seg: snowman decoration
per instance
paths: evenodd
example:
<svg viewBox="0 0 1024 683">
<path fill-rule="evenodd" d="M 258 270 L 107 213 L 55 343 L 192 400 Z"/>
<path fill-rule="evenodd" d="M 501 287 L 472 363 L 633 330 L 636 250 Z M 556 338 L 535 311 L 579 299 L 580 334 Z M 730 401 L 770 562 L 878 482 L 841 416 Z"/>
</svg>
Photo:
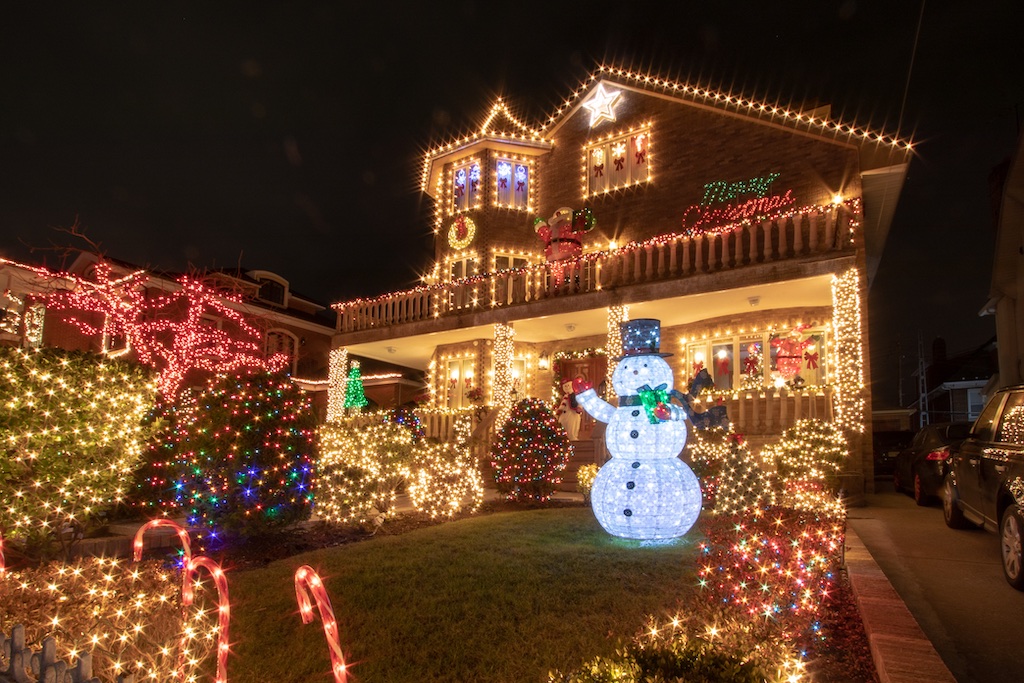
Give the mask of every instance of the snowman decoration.
<svg viewBox="0 0 1024 683">
<path fill-rule="evenodd" d="M 578 378 L 575 383 L 578 403 L 594 418 L 608 424 L 605 439 L 611 459 L 600 468 L 591 491 L 592 507 L 600 524 L 610 534 L 624 538 L 648 541 L 665 541 L 684 535 L 697 520 L 703 503 L 700 485 L 693 471 L 678 457 L 687 440 L 686 410 L 669 402 L 680 393 L 674 392 L 672 370 L 664 358 L 672 354 L 660 353 L 660 320 L 638 319 L 621 324 L 623 354 L 613 372 L 613 385 L 620 403 L 617 408 L 599 397 L 594 389 Z"/>
</svg>

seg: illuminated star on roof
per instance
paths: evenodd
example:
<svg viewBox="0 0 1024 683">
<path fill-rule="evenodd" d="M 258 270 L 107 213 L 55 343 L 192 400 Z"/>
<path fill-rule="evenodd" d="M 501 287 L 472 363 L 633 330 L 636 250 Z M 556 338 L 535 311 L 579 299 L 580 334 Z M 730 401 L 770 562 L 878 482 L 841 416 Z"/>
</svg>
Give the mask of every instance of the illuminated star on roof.
<svg viewBox="0 0 1024 683">
<path fill-rule="evenodd" d="M 591 116 L 590 123 L 590 128 L 605 120 L 613 122 L 617 120 L 614 108 L 623 93 L 619 90 L 606 90 L 602 82 L 597 87 L 589 99 L 582 106 L 590 112 Z"/>
</svg>

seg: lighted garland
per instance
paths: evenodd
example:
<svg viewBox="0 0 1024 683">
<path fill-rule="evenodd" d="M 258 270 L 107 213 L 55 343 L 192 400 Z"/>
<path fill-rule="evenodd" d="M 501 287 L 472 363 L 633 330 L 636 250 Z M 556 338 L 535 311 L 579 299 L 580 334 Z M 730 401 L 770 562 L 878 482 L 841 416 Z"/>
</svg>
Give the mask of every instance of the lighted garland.
<svg viewBox="0 0 1024 683">
<path fill-rule="evenodd" d="M 213 380 L 195 398 L 195 419 L 177 429 L 174 465 L 177 502 L 186 509 L 188 525 L 201 528 L 198 537 L 202 545 L 216 544 L 226 532 L 234 536 L 256 535 L 306 519 L 311 515 L 315 479 L 313 450 L 316 418 L 310 407 L 308 397 L 285 376 L 266 373 L 254 376 L 228 376 Z"/>
<path fill-rule="evenodd" d="M 573 448 L 565 433 L 544 401 L 534 398 L 528 398 L 517 403 L 496 436 L 491 452 L 491 460 L 498 492 L 508 500 L 517 501 L 529 500 L 544 501 L 549 499 L 558 485 L 573 453 Z"/>
<path fill-rule="evenodd" d="M 24 350 L 0 346 L 0 440 L 5 454 L 0 460 L 0 533 L 34 556 L 46 555 L 75 541 L 105 511 L 123 499 L 131 483 L 132 472 L 140 462 L 145 435 L 142 422 L 156 394 L 151 376 L 140 368 L 90 354 L 54 350 Z"/>
<path fill-rule="evenodd" d="M 833 318 L 835 352 L 831 355 L 835 360 L 835 380 L 837 395 L 837 409 L 836 422 L 843 428 L 859 434 L 864 431 L 865 415 L 862 324 L 861 317 L 860 282 L 857 270 L 852 268 L 839 276 L 834 276 L 832 280 Z"/>
</svg>

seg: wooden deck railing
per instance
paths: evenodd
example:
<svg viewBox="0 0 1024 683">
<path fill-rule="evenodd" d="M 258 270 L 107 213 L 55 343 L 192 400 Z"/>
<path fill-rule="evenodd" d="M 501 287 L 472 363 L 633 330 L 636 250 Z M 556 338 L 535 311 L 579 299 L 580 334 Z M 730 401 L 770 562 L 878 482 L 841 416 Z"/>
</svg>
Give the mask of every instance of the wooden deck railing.
<svg viewBox="0 0 1024 683">
<path fill-rule="evenodd" d="M 857 213 L 841 205 L 828 208 L 818 208 L 736 228 L 720 234 L 670 235 L 608 251 L 589 253 L 575 260 L 541 264 L 394 293 L 385 297 L 336 304 L 339 332 L 352 332 L 421 321 L 454 314 L 528 304 L 535 301 L 596 291 L 613 286 L 625 286 L 687 277 L 697 274 L 733 270 L 752 265 L 820 254 L 849 247 Z"/>
</svg>

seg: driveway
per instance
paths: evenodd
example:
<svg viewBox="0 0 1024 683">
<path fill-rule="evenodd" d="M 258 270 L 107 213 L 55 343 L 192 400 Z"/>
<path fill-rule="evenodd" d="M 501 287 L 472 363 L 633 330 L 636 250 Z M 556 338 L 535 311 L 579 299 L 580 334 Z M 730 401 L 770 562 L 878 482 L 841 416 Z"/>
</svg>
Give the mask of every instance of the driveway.
<svg viewBox="0 0 1024 683">
<path fill-rule="evenodd" d="M 848 521 L 896 590 L 959 683 L 1018 683 L 1024 679 L 1024 640 L 1024 593 L 1013 590 L 1002 576 L 997 535 L 979 530 L 959 531 L 946 528 L 940 506 L 919 507 L 907 496 L 893 492 L 891 482 L 877 483 L 879 493 L 867 495 L 867 507 L 850 508 Z"/>
</svg>

